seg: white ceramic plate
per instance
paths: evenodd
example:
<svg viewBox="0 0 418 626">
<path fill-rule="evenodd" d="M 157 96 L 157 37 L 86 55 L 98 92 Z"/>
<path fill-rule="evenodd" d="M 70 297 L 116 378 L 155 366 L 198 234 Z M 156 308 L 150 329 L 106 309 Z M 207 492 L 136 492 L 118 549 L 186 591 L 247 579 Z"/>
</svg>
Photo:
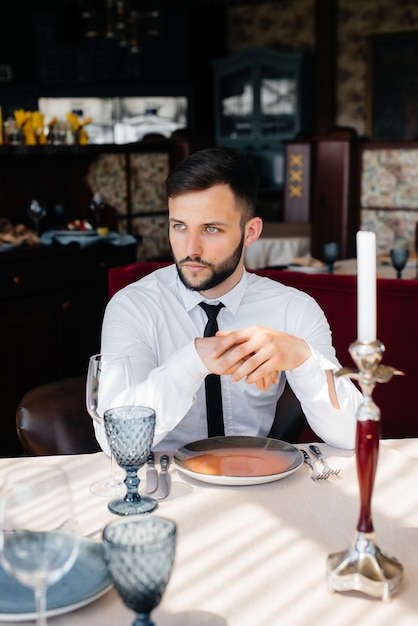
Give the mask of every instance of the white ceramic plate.
<svg viewBox="0 0 418 626">
<path fill-rule="evenodd" d="M 210 438 L 193 442 L 181 447 L 174 453 L 173 462 L 179 471 L 190 477 L 207 483 L 225 485 L 253 485 L 276 481 L 282 479 L 296 471 L 303 463 L 302 453 L 294 446 L 283 441 L 268 438 L 245 436 L 226 436 Z"/>
<path fill-rule="evenodd" d="M 78 556 L 71 570 L 59 581 L 47 590 L 47 616 L 50 617 L 70 612 L 87 604 L 98 598 L 108 591 L 112 586 L 104 560 L 102 544 L 83 538 L 80 541 Z M 0 566 L 0 622 L 18 622 L 36 620 L 36 615 L 33 591 L 11 577 Z"/>
</svg>

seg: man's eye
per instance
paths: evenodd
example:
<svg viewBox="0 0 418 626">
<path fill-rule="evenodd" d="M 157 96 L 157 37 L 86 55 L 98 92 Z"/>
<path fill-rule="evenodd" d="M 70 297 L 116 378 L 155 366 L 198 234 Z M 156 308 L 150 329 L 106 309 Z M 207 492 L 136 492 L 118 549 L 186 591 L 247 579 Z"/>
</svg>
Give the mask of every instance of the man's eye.
<svg viewBox="0 0 418 626">
<path fill-rule="evenodd" d="M 172 226 L 174 230 L 182 230 L 186 227 L 182 224 L 173 224 Z"/>
<path fill-rule="evenodd" d="M 215 233 L 218 232 L 218 228 L 212 226 L 208 226 L 207 229 L 207 231 L 211 233 Z"/>
</svg>

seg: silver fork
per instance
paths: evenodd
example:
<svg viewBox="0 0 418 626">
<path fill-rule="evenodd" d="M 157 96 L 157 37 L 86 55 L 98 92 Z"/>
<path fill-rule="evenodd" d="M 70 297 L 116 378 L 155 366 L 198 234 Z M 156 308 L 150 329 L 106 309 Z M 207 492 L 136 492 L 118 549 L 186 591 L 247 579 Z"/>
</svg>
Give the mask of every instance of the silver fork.
<svg viewBox="0 0 418 626">
<path fill-rule="evenodd" d="M 341 469 L 334 469 L 330 467 L 325 456 L 322 453 L 319 447 L 313 444 L 310 444 L 309 448 L 315 456 L 315 457 L 319 459 L 323 465 L 324 471 L 329 476 L 339 476 Z"/>
<path fill-rule="evenodd" d="M 301 449 L 301 451 L 303 455 L 305 464 L 309 466 L 312 471 L 311 475 L 311 479 L 314 481 L 321 480 L 325 480 L 327 479 L 329 475 L 323 472 L 319 472 L 314 463 L 307 452 L 303 449 Z"/>
</svg>

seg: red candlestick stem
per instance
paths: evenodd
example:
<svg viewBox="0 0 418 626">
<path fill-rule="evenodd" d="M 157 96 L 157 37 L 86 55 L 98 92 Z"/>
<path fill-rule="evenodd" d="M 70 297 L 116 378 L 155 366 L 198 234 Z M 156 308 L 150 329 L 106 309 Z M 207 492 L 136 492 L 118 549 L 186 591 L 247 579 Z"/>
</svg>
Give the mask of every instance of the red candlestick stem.
<svg viewBox="0 0 418 626">
<path fill-rule="evenodd" d="M 371 501 L 377 466 L 380 435 L 380 421 L 373 420 L 357 421 L 356 450 L 356 459 L 360 496 L 360 514 L 357 529 L 359 532 L 370 533 L 374 531 L 371 512 Z"/>
</svg>

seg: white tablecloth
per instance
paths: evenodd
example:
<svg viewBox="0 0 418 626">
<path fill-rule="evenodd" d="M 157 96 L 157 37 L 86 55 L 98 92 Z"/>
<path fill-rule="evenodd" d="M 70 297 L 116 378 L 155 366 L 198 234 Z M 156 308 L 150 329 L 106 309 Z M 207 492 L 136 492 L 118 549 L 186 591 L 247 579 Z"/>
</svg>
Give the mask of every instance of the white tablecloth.
<svg viewBox="0 0 418 626">
<path fill-rule="evenodd" d="M 334 271 L 335 274 L 357 274 L 357 260 L 354 258 L 338 261 L 336 261 Z M 389 262 L 383 262 L 378 258 L 376 268 L 376 273 L 378 278 L 391 278 L 396 279 L 396 271 Z M 407 279 L 415 279 L 417 276 L 416 261 L 409 261 L 402 273 L 402 278 Z"/>
<path fill-rule="evenodd" d="M 275 266 L 287 265 L 293 261 L 296 257 L 304 257 L 310 255 L 310 237 L 287 237 L 273 238 L 265 237 L 259 239 L 250 246 L 246 248 L 245 257 L 245 264 L 248 269 L 256 269 Z"/>
<path fill-rule="evenodd" d="M 354 453 L 323 446 L 331 464 L 342 468 L 341 478 L 316 483 L 310 480 L 309 471 L 304 465 L 293 474 L 282 480 L 257 486 L 230 487 L 210 485 L 184 477 L 176 469 L 172 470 L 173 485 L 171 494 L 152 514 L 174 519 L 178 526 L 178 544 L 173 574 L 160 606 L 153 614 L 157 626 L 306 626 L 311 623 L 326 626 L 412 626 L 416 623 L 418 609 L 418 439 L 381 442 L 373 500 L 373 518 L 379 546 L 386 554 L 395 556 L 403 565 L 405 572 L 401 588 L 389 604 L 354 592 L 330 594 L 327 590 L 325 570 L 327 554 L 348 548 L 353 538 L 359 515 L 359 497 Z M 68 469 L 75 496 L 79 534 L 87 535 L 115 517 L 108 511 L 106 500 L 89 493 L 90 482 L 106 474 L 109 462 L 103 453 L 60 458 L 59 462 Z M 50 626 L 131 626 L 134 614 L 125 607 L 113 589 L 93 603 L 70 613 L 47 620 Z M 15 464 L 30 463 L 36 472 L 36 464 L 46 459 L 0 459 L 0 470 L 12 469 Z M 54 462 L 58 458 L 48 457 L 47 462 Z"/>
<path fill-rule="evenodd" d="M 260 238 L 247 248 L 245 254 L 245 263 L 248 269 L 256 269 L 275 266 L 286 265 L 290 263 L 297 257 L 310 256 L 310 235 L 311 229 L 310 224 L 301 223 L 279 222 L 266 222 L 263 226 L 263 230 Z"/>
</svg>

